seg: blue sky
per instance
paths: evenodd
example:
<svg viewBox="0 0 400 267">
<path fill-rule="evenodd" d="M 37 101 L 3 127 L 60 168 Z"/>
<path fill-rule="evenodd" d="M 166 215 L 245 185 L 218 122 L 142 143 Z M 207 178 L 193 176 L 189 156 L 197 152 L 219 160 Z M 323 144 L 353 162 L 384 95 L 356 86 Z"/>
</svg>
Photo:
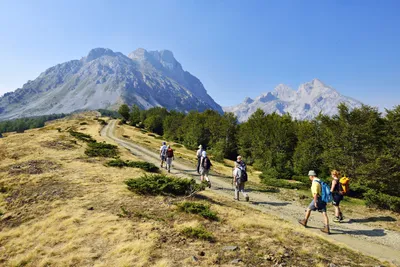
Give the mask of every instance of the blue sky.
<svg viewBox="0 0 400 267">
<path fill-rule="evenodd" d="M 279 83 L 285 83 L 295 89 L 302 83 L 318 78 L 337 89 L 341 93 L 373 106 L 390 108 L 400 103 L 400 1 L 395 0 L 375 1 L 362 0 L 274 1 L 270 0 L 230 1 L 215 0 L 147 1 L 77 1 L 73 0 L 65 1 L 24 1 L 0 0 L 0 95 L 20 87 L 28 80 L 33 80 L 46 69 L 56 64 L 85 56 L 94 47 L 104 47 L 127 54 L 140 47 L 150 50 L 170 49 L 183 67 L 201 80 L 212 97 L 223 106 L 238 104 L 247 96 L 254 97 L 271 90 Z"/>
</svg>

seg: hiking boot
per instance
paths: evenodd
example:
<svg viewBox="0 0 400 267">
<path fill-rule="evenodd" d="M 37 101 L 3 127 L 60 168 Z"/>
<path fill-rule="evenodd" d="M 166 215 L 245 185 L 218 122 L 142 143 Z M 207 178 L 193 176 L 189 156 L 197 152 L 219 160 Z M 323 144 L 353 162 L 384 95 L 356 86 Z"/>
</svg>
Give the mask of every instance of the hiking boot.
<svg viewBox="0 0 400 267">
<path fill-rule="evenodd" d="M 330 231 L 329 226 L 324 226 L 324 228 L 323 229 L 319 229 L 324 233 L 325 233 L 329 235 L 330 233 Z"/>
<path fill-rule="evenodd" d="M 207 181 L 208 187 L 211 188 L 211 182 L 209 181 Z"/>
<path fill-rule="evenodd" d="M 343 212 L 340 212 L 339 219 L 341 222 L 344 218 L 344 217 L 342 213 Z"/>
<path fill-rule="evenodd" d="M 247 194 L 245 198 L 247 203 L 248 201 L 249 203 L 249 196 Z"/>
<path fill-rule="evenodd" d="M 334 217 L 333 221 L 336 222 L 341 222 L 341 221 L 340 217 Z"/>
<path fill-rule="evenodd" d="M 307 227 L 307 220 L 303 219 L 304 220 L 298 220 L 299 223 L 305 227 Z"/>
</svg>

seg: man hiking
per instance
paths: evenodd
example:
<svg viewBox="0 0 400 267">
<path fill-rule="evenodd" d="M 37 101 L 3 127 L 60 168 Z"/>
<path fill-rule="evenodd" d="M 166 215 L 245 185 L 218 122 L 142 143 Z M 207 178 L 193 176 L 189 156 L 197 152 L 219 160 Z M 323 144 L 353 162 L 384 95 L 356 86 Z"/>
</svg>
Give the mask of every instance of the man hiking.
<svg viewBox="0 0 400 267">
<path fill-rule="evenodd" d="M 240 201 L 239 200 L 239 192 L 241 192 L 247 201 L 249 201 L 249 197 L 247 193 L 244 192 L 245 183 L 247 180 L 247 175 L 244 162 L 242 166 L 241 163 L 237 161 L 236 160 L 235 165 L 233 172 L 233 182 L 235 186 L 235 195 L 234 200 Z M 239 159 L 240 155 L 238 158 Z"/>
<path fill-rule="evenodd" d="M 324 221 L 324 228 L 320 230 L 326 234 L 330 234 L 328 217 L 326 211 L 326 207 L 327 203 L 323 202 L 321 199 L 322 192 L 322 188 L 320 179 L 316 177 L 316 175 L 315 171 L 311 170 L 310 170 L 308 174 L 310 180 L 312 181 L 311 190 L 313 197 L 313 199 L 307 209 L 305 214 L 305 218 L 303 220 L 299 220 L 300 224 L 306 227 L 307 225 L 308 220 L 311 214 L 311 211 L 315 211 L 317 210 L 322 213 Z"/>
<path fill-rule="evenodd" d="M 341 192 L 341 186 L 339 180 L 340 173 L 336 170 L 332 170 L 331 173 L 331 177 L 333 178 L 331 186 L 331 190 L 333 199 L 332 205 L 333 203 L 335 210 L 335 218 L 332 220 L 335 222 L 340 222 L 343 220 L 343 216 L 339 206 L 340 203 L 343 199 L 343 195 Z"/>
<path fill-rule="evenodd" d="M 207 156 L 206 151 L 202 151 L 202 156 L 200 162 L 200 168 L 201 182 L 204 182 L 204 178 L 206 180 L 209 188 L 211 188 L 211 183 L 208 176 L 209 175 L 209 171 L 212 165 L 210 160 Z"/>
<path fill-rule="evenodd" d="M 167 146 L 166 157 L 166 167 L 169 173 L 171 168 L 172 162 L 173 159 L 174 161 L 174 154 L 173 150 L 170 146 L 170 145 Z"/>
<path fill-rule="evenodd" d="M 200 144 L 198 148 L 199 148 L 196 153 L 197 159 L 197 173 L 200 174 L 200 163 L 202 155 L 203 150 L 204 151 L 201 144 Z"/>
<path fill-rule="evenodd" d="M 163 168 L 163 164 L 165 160 L 166 162 L 166 155 L 167 149 L 166 142 L 162 142 L 162 146 L 160 148 L 160 153 L 161 165 L 160 163 L 161 168 Z"/>
</svg>

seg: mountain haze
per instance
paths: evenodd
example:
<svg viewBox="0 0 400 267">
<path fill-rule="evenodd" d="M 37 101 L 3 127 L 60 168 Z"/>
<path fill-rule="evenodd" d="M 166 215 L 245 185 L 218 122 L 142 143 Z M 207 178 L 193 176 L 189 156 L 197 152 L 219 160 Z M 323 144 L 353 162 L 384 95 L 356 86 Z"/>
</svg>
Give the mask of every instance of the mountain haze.
<svg viewBox="0 0 400 267">
<path fill-rule="evenodd" d="M 288 113 L 290 113 L 294 118 L 302 120 L 315 118 L 320 112 L 331 116 L 337 113 L 337 106 L 342 102 L 351 108 L 360 107 L 362 103 L 354 99 L 342 95 L 333 88 L 325 84 L 317 78 L 309 82 L 300 85 L 297 91 L 295 91 L 288 86 L 280 83 L 273 91 L 261 95 L 254 100 L 248 97 L 246 97 L 242 103 L 238 105 L 224 108 L 224 112 L 233 112 L 238 118 L 240 122 L 246 121 L 256 110 L 260 108 L 267 114 L 275 112 L 281 115 Z"/>
<path fill-rule="evenodd" d="M 181 65 L 175 58 L 172 52 L 167 50 L 155 51 L 147 51 L 141 48 L 134 51 L 127 56 L 121 53 L 103 48 L 97 48 L 90 51 L 87 56 L 79 60 L 74 60 L 49 68 L 33 81 L 29 81 L 21 88 L 6 94 L 0 98 L 0 120 L 29 116 L 42 115 L 56 113 L 68 113 L 80 110 L 89 110 L 102 108 L 109 109 L 115 109 L 123 103 L 130 105 L 136 104 L 142 108 L 147 109 L 152 107 L 159 106 L 184 112 L 195 110 L 203 111 L 207 109 L 212 109 L 222 113 L 222 109 L 208 94 L 200 80 L 183 69 Z"/>
</svg>

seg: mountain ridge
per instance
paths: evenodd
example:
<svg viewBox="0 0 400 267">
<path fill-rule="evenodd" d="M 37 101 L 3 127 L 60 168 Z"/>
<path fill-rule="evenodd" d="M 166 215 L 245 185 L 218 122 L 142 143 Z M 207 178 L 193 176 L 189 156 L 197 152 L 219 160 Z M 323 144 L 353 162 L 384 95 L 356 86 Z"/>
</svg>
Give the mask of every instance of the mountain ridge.
<svg viewBox="0 0 400 267">
<path fill-rule="evenodd" d="M 223 114 L 222 108 L 208 94 L 200 80 L 189 72 L 184 70 L 171 51 L 167 50 L 155 51 L 148 51 L 142 48 L 135 50 L 127 56 L 107 48 L 93 48 L 87 55 L 79 60 L 73 60 L 62 63 L 49 68 L 43 72 L 35 79 L 26 83 L 15 91 L 4 94 L 0 99 L 0 120 L 9 119 L 27 116 L 45 115 L 53 113 L 68 113 L 76 111 L 104 108 L 115 109 L 122 103 L 130 105 L 136 104 L 142 108 L 147 109 L 153 107 L 160 106 L 184 112 L 192 110 L 203 111 L 210 108 Z"/>
<path fill-rule="evenodd" d="M 302 120 L 313 119 L 321 112 L 326 115 L 330 115 L 331 116 L 337 114 L 337 107 L 340 103 L 344 103 L 351 108 L 360 107 L 362 103 L 352 98 L 340 94 L 337 90 L 318 79 L 314 78 L 312 81 L 301 84 L 296 91 L 294 90 L 287 85 L 283 84 L 279 84 L 272 91 L 264 93 L 254 99 L 247 97 L 240 104 L 223 108 L 225 112 L 233 112 L 238 118 L 239 122 L 245 122 L 256 110 L 260 108 L 267 114 L 275 112 L 281 115 L 288 113 L 296 119 Z"/>
</svg>

